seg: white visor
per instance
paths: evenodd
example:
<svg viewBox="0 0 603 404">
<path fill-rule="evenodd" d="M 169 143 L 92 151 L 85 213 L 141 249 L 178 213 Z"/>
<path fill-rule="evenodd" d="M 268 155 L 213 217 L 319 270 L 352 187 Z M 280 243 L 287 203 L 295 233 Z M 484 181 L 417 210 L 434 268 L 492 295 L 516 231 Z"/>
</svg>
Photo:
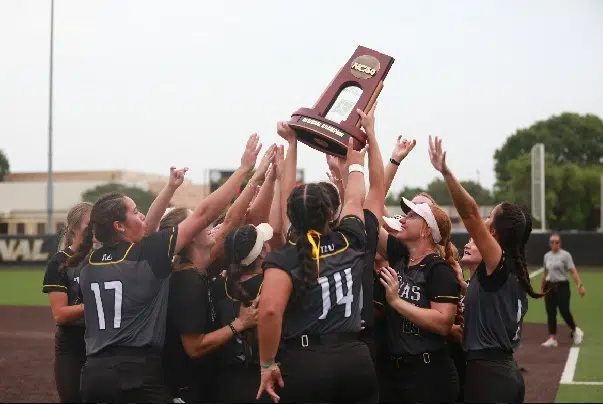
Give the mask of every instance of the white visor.
<svg viewBox="0 0 603 404">
<path fill-rule="evenodd" d="M 437 222 L 429 205 L 425 203 L 415 204 L 405 198 L 402 198 L 403 205 L 405 205 L 411 210 L 420 216 L 425 220 L 432 232 L 432 236 L 433 240 L 436 244 L 440 243 L 442 239 Z"/>
<path fill-rule="evenodd" d="M 402 217 L 402 215 L 395 215 L 391 217 L 384 216 L 382 217 L 386 225 L 391 229 L 395 231 L 400 231 L 401 229 L 401 225 L 400 220 Z"/>
<path fill-rule="evenodd" d="M 246 257 L 241 261 L 241 265 L 247 266 L 254 262 L 257 258 L 262 250 L 263 246 L 265 242 L 270 240 L 273 236 L 273 230 L 271 226 L 267 223 L 262 223 L 257 226 L 255 226 L 257 237 L 254 245 L 247 257 Z"/>
</svg>

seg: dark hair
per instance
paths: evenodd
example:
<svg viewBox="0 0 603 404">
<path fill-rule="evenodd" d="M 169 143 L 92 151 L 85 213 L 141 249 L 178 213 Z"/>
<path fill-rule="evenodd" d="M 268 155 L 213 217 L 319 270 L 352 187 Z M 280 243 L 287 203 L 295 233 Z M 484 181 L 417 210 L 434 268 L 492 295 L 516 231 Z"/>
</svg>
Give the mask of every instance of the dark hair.
<svg viewBox="0 0 603 404">
<path fill-rule="evenodd" d="M 340 198 L 339 192 L 336 186 L 330 182 L 322 181 L 317 183 L 327 194 L 329 198 L 331 204 L 333 216 L 339 208 L 342 202 Z"/>
<path fill-rule="evenodd" d="M 159 227 L 159 231 L 163 230 L 178 226 L 179 224 L 187 218 L 189 213 L 187 208 L 182 207 L 174 208 L 161 219 Z M 178 267 L 186 264 L 190 265 L 191 262 L 188 256 L 188 246 L 184 246 L 177 255 L 174 256 L 173 263 L 173 267 Z"/>
<path fill-rule="evenodd" d="M 78 248 L 63 267 L 71 267 L 79 265 L 88 254 L 93 247 L 93 234 L 98 241 L 105 245 L 113 244 L 119 241 L 120 237 L 112 224 L 116 221 L 125 221 L 127 210 L 123 194 L 117 192 L 113 192 L 102 196 L 92 205 L 90 221 L 88 226 L 84 232 L 82 242 Z"/>
<path fill-rule="evenodd" d="M 514 271 L 525 291 L 533 298 L 540 298 L 545 295 L 535 292 L 531 284 L 527 268 L 526 251 L 526 245 L 531 234 L 532 230 L 532 221 L 530 213 L 523 207 L 517 204 L 509 202 L 504 202 L 499 205 L 500 209 L 499 213 L 494 216 L 492 220 L 492 225 L 498 236 L 498 241 L 506 257 L 514 261 Z"/>
<path fill-rule="evenodd" d="M 318 277 L 317 268 L 312 255 L 312 246 L 308 239 L 308 231 L 313 230 L 319 232 L 324 231 L 332 211 L 333 211 L 331 201 L 329 196 L 325 189 L 319 185 L 310 183 L 301 185 L 295 188 L 289 196 L 287 204 L 287 214 L 292 226 L 296 230 L 297 234 L 296 247 L 297 245 L 298 258 L 302 272 L 304 282 L 299 291 L 298 297 L 302 297 L 308 289 L 316 285 Z"/>
<path fill-rule="evenodd" d="M 243 225 L 231 232 L 226 238 L 224 242 L 224 252 L 226 267 L 226 282 L 228 290 L 232 292 L 232 297 L 242 302 L 247 306 L 249 306 L 254 297 L 250 297 L 242 286 L 240 281 L 242 276 L 251 272 L 255 269 L 257 258 L 250 265 L 242 265 L 241 261 L 246 258 L 254 247 L 257 237 L 257 231 L 253 225 Z"/>
</svg>

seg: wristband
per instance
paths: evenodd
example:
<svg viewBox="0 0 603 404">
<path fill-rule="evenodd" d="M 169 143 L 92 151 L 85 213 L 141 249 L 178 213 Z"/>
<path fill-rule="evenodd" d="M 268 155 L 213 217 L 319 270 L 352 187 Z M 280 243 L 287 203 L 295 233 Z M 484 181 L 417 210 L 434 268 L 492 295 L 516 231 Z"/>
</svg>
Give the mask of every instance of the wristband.
<svg viewBox="0 0 603 404">
<path fill-rule="evenodd" d="M 233 334 L 233 335 L 237 335 L 238 333 L 232 324 L 233 323 L 229 323 L 228 325 L 230 328 Z"/>
<path fill-rule="evenodd" d="M 389 159 L 390 163 L 391 163 L 397 166 L 401 165 L 400 164 L 400 162 L 398 162 L 392 158 Z"/>
<path fill-rule="evenodd" d="M 273 361 L 272 361 L 265 363 L 261 363 L 260 365 L 262 369 L 267 369 L 276 364 L 275 363 L 274 361 Z"/>
<path fill-rule="evenodd" d="M 351 164 L 348 169 L 349 174 L 351 174 L 353 172 L 359 172 L 363 174 L 364 174 L 364 168 L 362 165 L 358 164 Z"/>
</svg>

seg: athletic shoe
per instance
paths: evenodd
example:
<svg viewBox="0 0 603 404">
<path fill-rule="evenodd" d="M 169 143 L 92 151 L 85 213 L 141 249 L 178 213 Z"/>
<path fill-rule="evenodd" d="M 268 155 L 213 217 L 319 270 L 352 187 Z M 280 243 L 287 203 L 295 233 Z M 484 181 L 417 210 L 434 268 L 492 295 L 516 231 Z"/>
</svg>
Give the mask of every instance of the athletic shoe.
<svg viewBox="0 0 603 404">
<path fill-rule="evenodd" d="M 554 338 L 548 338 L 546 341 L 541 344 L 541 346 L 546 347 L 557 347 L 558 345 L 558 341 Z"/>
<path fill-rule="evenodd" d="M 584 332 L 578 327 L 575 328 L 573 338 L 574 345 L 579 345 L 582 343 L 584 336 Z"/>
</svg>

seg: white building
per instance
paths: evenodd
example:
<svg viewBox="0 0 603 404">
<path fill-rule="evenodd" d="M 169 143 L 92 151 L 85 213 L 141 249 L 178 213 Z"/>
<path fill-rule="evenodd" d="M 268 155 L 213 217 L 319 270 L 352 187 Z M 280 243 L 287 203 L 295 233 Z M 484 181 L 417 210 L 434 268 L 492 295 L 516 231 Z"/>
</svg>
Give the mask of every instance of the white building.
<svg viewBox="0 0 603 404">
<path fill-rule="evenodd" d="M 6 176 L 4 182 L 0 182 L 0 234 L 11 234 L 38 235 L 46 233 L 47 211 L 47 174 L 43 172 L 35 173 L 13 173 Z M 65 226 L 66 216 L 71 207 L 82 200 L 81 197 L 84 192 L 97 186 L 109 183 L 118 183 L 128 186 L 135 186 L 156 194 L 167 184 L 168 177 L 164 176 L 126 171 L 90 171 L 88 172 L 57 172 L 53 173 L 54 184 L 53 189 L 53 216 L 54 228 L 50 232 L 55 233 Z M 174 205 L 194 208 L 207 194 L 207 187 L 195 184 L 187 179 L 171 200 Z"/>
</svg>

